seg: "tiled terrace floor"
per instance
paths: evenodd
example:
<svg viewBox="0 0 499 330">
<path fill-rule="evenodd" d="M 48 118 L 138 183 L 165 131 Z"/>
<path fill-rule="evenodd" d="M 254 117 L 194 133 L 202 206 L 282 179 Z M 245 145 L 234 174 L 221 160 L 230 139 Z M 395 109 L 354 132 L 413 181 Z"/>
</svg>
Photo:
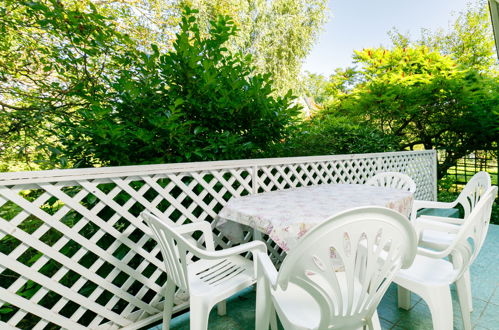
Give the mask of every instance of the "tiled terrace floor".
<svg viewBox="0 0 499 330">
<path fill-rule="evenodd" d="M 474 329 L 482 329 L 499 330 L 499 225 L 491 225 L 489 231 L 487 239 L 477 259 L 471 269 L 474 310 L 472 314 L 472 321 Z M 413 294 L 411 310 L 407 311 L 397 308 L 396 295 L 396 287 L 392 285 L 379 306 L 378 311 L 383 329 L 432 329 L 431 318 L 427 305 L 417 296 Z M 211 311 L 209 329 L 239 330 L 254 329 L 255 301 L 255 289 L 248 289 L 233 297 L 227 304 L 227 315 L 222 317 L 218 316 L 215 308 Z M 171 330 L 189 329 L 189 312 L 173 319 L 171 323 Z M 458 300 L 453 287 L 454 329 L 463 329 Z M 161 330 L 161 326 L 157 326 L 149 330 Z"/>
</svg>

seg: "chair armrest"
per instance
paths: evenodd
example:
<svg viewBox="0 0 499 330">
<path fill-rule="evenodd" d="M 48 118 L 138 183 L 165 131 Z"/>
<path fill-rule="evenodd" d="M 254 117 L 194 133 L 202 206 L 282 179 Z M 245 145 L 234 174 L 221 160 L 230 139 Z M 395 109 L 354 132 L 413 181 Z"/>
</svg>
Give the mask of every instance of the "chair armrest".
<svg viewBox="0 0 499 330">
<path fill-rule="evenodd" d="M 464 219 L 458 218 L 444 217 L 438 216 L 422 215 L 416 219 L 416 221 L 423 220 L 434 221 L 452 224 L 458 225 L 462 225 L 464 223 Z"/>
<path fill-rule="evenodd" d="M 438 202 L 432 201 L 418 200 L 414 200 L 413 205 L 413 211 L 416 211 L 422 208 L 432 208 L 441 209 L 452 208 L 456 206 L 458 202 Z"/>
<path fill-rule="evenodd" d="M 267 249 L 266 245 L 260 241 L 253 241 L 233 247 L 221 250 L 211 251 L 204 250 L 194 247 L 190 250 L 194 255 L 202 259 L 206 259 L 211 260 L 225 258 L 236 255 L 241 255 L 239 254 L 250 252 L 254 254 L 258 252 L 266 253 Z"/>
<path fill-rule="evenodd" d="M 199 221 L 201 222 L 196 222 L 188 224 L 175 227 L 176 232 L 182 235 L 191 234 L 197 231 L 202 231 L 207 251 L 214 251 L 214 245 L 212 228 L 210 223 L 205 221 Z M 192 242 L 195 244 L 197 242 Z"/>
<path fill-rule="evenodd" d="M 429 201 L 421 200 L 414 200 L 413 203 L 410 218 L 411 222 L 415 220 L 417 215 L 417 211 L 424 208 L 439 209 L 447 209 L 454 208 L 457 204 L 457 202 L 452 202 L 448 203 L 442 202 Z"/>
<path fill-rule="evenodd" d="M 273 289 L 277 289 L 277 281 L 278 273 L 275 267 L 270 259 L 266 253 L 259 252 L 256 254 L 257 266 L 257 281 L 267 281 Z"/>
<path fill-rule="evenodd" d="M 431 250 L 426 248 L 418 247 L 417 250 L 417 254 L 423 255 L 432 258 L 438 259 L 442 259 L 447 257 L 452 254 L 457 253 L 463 258 L 470 258 L 472 254 L 472 249 L 469 243 L 465 241 L 461 242 L 458 240 L 445 249 L 440 251 L 436 250 Z M 462 271 L 465 269 L 463 268 L 460 270 Z"/>
<path fill-rule="evenodd" d="M 417 247 L 417 254 L 436 259 L 442 259 L 448 256 L 451 252 L 452 251 L 447 251 L 450 249 L 446 249 L 442 251 L 437 251 L 421 247 Z"/>
<path fill-rule="evenodd" d="M 422 219 L 418 219 L 415 223 L 415 228 L 418 235 L 425 230 L 432 230 L 455 234 L 458 236 L 462 226 L 443 222 Z M 423 255 L 429 257 L 437 259 L 441 259 L 447 257 L 455 250 L 458 239 L 457 237 L 456 240 L 443 250 L 434 250 L 422 247 L 417 246 L 417 254 Z"/>
<path fill-rule="evenodd" d="M 460 230 L 461 226 L 455 224 L 443 222 L 441 221 L 436 221 L 429 219 L 429 220 L 425 218 L 418 218 L 414 223 L 415 228 L 418 233 L 425 230 L 432 230 L 450 233 L 456 233 Z"/>
</svg>

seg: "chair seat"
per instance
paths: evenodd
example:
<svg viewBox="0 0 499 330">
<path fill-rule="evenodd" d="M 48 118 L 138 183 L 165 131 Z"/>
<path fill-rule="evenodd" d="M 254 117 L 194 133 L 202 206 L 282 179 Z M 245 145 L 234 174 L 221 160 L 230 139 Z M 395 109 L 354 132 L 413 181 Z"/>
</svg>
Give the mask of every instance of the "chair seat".
<svg viewBox="0 0 499 330">
<path fill-rule="evenodd" d="M 290 283 L 285 291 L 279 289 L 275 291 L 272 297 L 277 312 L 283 324 L 293 324 L 304 329 L 313 329 L 318 327 L 320 319 L 320 309 L 317 303 L 308 292 L 294 284 Z"/>
<path fill-rule="evenodd" d="M 449 285 L 454 282 L 456 274 L 453 265 L 449 261 L 442 259 L 436 259 L 420 255 L 416 255 L 413 264 L 409 268 L 400 270 L 395 276 L 394 281 L 398 284 L 404 285 L 404 283 L 411 282 L 423 283 L 424 285 L 433 286 Z"/>
<path fill-rule="evenodd" d="M 255 283 L 253 264 L 254 262 L 239 255 L 237 255 L 222 259 L 212 260 L 203 259 L 190 264 L 188 268 L 190 290 L 190 294 L 196 296 L 209 296 L 214 294 L 219 295 L 221 291 L 233 292 L 241 290 Z"/>
</svg>

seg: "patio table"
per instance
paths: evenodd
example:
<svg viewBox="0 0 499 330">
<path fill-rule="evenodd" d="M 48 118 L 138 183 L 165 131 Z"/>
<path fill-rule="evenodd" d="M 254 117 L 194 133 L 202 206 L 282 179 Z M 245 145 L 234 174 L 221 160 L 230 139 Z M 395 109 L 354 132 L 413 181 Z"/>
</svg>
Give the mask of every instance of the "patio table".
<svg viewBox="0 0 499 330">
<path fill-rule="evenodd" d="M 297 245 L 300 238 L 308 231 L 316 225 L 336 214 L 354 207 L 367 206 L 384 206 L 395 210 L 408 217 L 412 207 L 413 196 L 411 192 L 385 187 L 377 187 L 358 184 L 326 184 L 322 185 L 309 186 L 269 192 L 233 198 L 225 205 L 218 215 L 216 227 L 232 241 L 238 243 L 243 242 L 243 226 L 248 226 L 255 230 L 268 235 L 283 251 L 288 251 Z"/>
</svg>

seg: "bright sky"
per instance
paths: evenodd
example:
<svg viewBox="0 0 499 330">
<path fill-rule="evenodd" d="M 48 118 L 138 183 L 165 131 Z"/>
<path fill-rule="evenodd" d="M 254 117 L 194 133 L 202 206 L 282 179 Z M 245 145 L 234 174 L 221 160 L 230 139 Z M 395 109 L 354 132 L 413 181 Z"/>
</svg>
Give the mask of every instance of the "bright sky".
<svg viewBox="0 0 499 330">
<path fill-rule="evenodd" d="M 348 66 L 352 64 L 351 60 L 352 50 L 391 44 L 387 32 L 394 27 L 403 34 L 409 32 L 412 38 L 417 39 L 422 28 L 435 29 L 442 28 L 446 29 L 449 25 L 449 21 L 453 20 L 453 13 L 457 13 L 463 10 L 468 2 L 476 3 L 481 0 L 330 0 L 329 5 L 331 16 L 316 44 L 304 63 L 303 70 L 328 75 L 333 72 L 335 68 Z"/>
</svg>

